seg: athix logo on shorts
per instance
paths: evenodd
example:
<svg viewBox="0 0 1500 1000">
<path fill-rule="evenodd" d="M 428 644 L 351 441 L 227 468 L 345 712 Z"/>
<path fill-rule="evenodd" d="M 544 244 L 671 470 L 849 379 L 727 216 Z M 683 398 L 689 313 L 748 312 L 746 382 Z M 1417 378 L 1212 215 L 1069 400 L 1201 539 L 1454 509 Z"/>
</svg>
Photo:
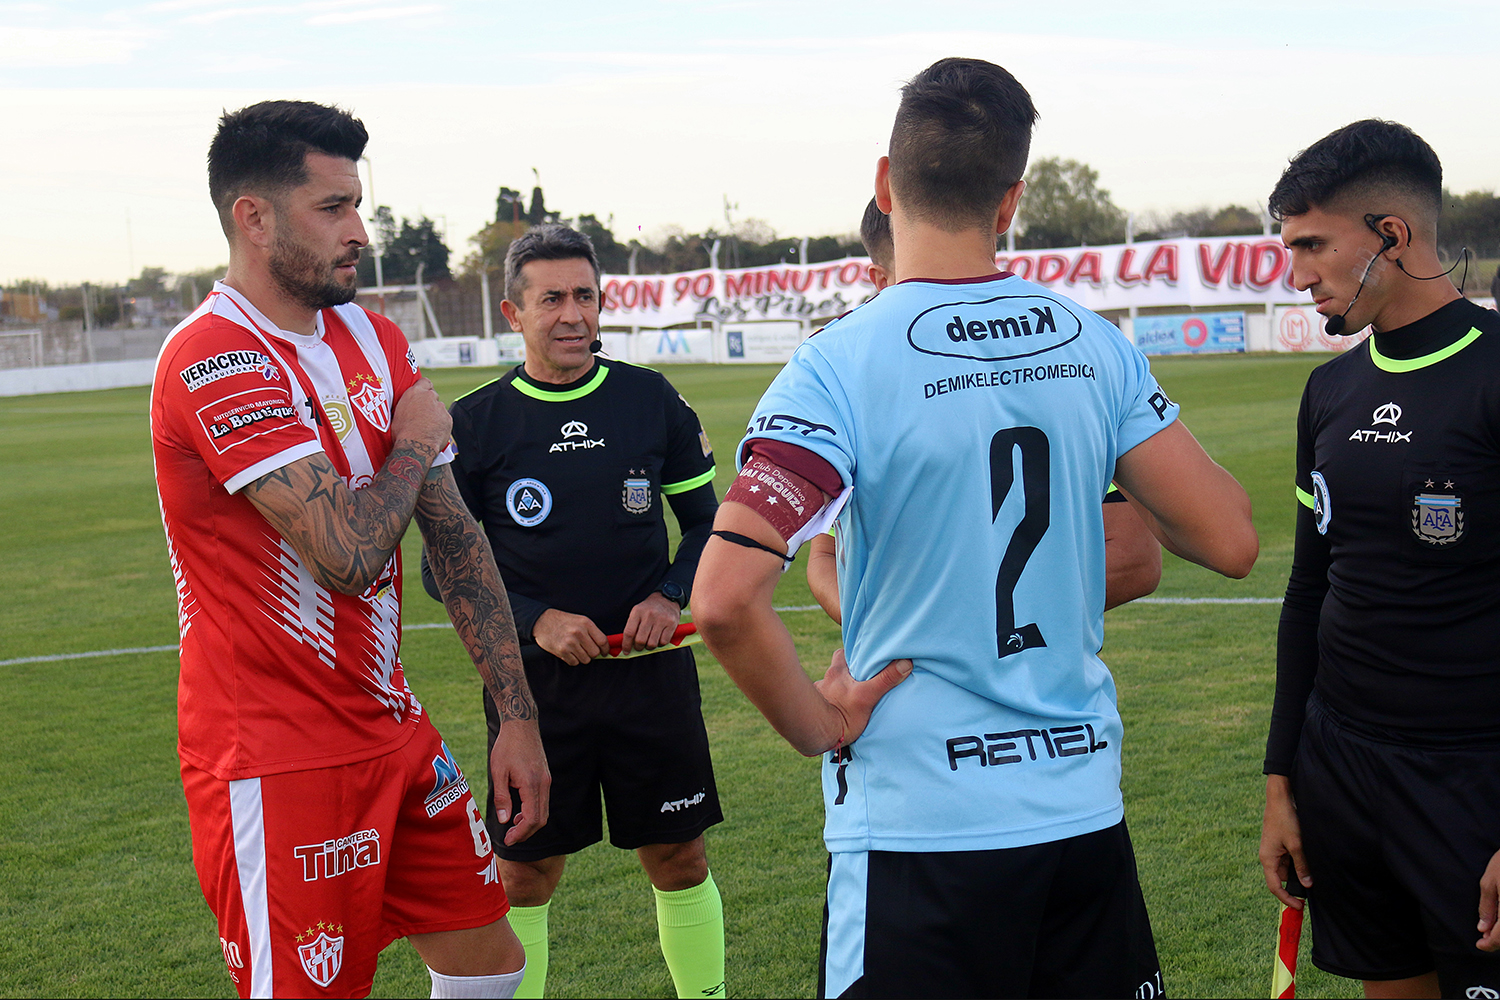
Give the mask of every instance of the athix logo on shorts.
<svg viewBox="0 0 1500 1000">
<path fill-rule="evenodd" d="M 587 424 L 575 420 L 565 423 L 560 430 L 563 440 L 552 444 L 548 453 L 566 452 L 596 448 L 605 447 L 604 439 L 590 439 Z"/>
<path fill-rule="evenodd" d="M 508 511 L 516 523 L 524 527 L 533 527 L 545 520 L 552 508 L 552 497 L 546 486 L 538 480 L 530 478 L 521 478 L 512 483 L 506 494 L 506 503 Z"/>
<path fill-rule="evenodd" d="M 1402 408 L 1394 402 L 1388 402 L 1376 407 L 1372 415 L 1372 429 L 1357 429 L 1352 432 L 1348 440 L 1354 441 L 1384 443 L 1411 443 L 1412 431 L 1402 432 L 1398 430 L 1380 431 L 1373 429 L 1373 425 L 1386 424 L 1395 429 L 1403 414 Z"/>
<path fill-rule="evenodd" d="M 427 815 L 431 818 L 469 793 L 469 787 L 465 778 L 454 760 L 445 742 L 441 746 L 441 753 L 434 757 L 431 761 L 435 776 L 434 786 L 425 798 L 425 807 Z"/>
<path fill-rule="evenodd" d="M 304 882 L 312 882 L 322 878 L 333 878 L 357 869 L 379 864 L 381 859 L 379 832 L 373 828 L 356 832 L 347 836 L 312 844 L 295 847 L 292 854 L 303 862 Z"/>
<path fill-rule="evenodd" d="M 295 936 L 299 943 L 298 954 L 302 967 L 310 979 L 319 986 L 325 988 L 336 978 L 341 969 L 344 944 L 343 928 L 341 924 L 319 921 L 316 928 L 309 928 L 303 933 Z M 336 931 L 338 936 L 331 936 L 328 931 Z M 300 944 L 306 939 L 308 943 Z"/>
<path fill-rule="evenodd" d="M 908 327 L 907 340 L 914 349 L 926 354 L 983 361 L 1001 361 L 1030 357 L 1066 346 L 1081 335 L 1081 321 L 1058 300 L 1036 295 L 995 297 L 977 302 L 959 301 L 934 306 L 919 314 Z"/>
<path fill-rule="evenodd" d="M 378 376 L 359 372 L 350 380 L 347 387 L 349 398 L 375 427 L 383 432 L 389 430 L 391 417 L 390 404 L 383 389 L 383 385 Z"/>
<path fill-rule="evenodd" d="M 677 800 L 664 802 L 659 811 L 660 813 L 675 812 L 698 805 L 706 799 L 706 790 L 700 790 L 699 792 L 689 797 Z"/>
<path fill-rule="evenodd" d="M 242 374 L 258 373 L 269 381 L 281 381 L 281 371 L 268 356 L 258 351 L 246 350 L 236 350 L 221 353 L 194 363 L 182 369 L 178 373 L 190 392 L 220 379 Z"/>
</svg>

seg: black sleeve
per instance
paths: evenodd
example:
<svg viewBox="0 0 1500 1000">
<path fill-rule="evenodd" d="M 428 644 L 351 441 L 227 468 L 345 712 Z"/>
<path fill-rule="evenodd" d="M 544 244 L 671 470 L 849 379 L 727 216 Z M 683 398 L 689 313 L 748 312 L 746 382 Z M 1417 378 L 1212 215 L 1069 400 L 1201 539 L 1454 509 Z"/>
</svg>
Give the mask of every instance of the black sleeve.
<svg viewBox="0 0 1500 1000">
<path fill-rule="evenodd" d="M 1263 772 L 1289 776 L 1300 738 L 1307 700 L 1313 688 L 1319 658 L 1318 631 L 1321 608 L 1329 587 L 1328 572 L 1331 560 L 1328 538 L 1317 530 L 1317 518 L 1307 499 L 1313 495 L 1313 436 L 1309 416 L 1309 389 L 1304 391 L 1298 422 L 1296 489 L 1299 498 L 1293 563 L 1282 608 L 1278 632 L 1276 685 Z"/>
<path fill-rule="evenodd" d="M 670 581 L 678 583 L 689 598 L 698 563 L 709 536 L 718 506 L 713 484 L 710 482 L 685 492 L 668 495 L 668 501 L 681 529 L 681 538 L 674 560 L 668 570 L 663 582 Z"/>
<path fill-rule="evenodd" d="M 661 475 L 661 492 L 669 498 L 695 489 L 712 481 L 716 466 L 711 446 L 697 415 L 686 401 L 670 384 L 663 380 L 664 396 L 664 422 L 667 438 L 664 462 Z"/>
</svg>

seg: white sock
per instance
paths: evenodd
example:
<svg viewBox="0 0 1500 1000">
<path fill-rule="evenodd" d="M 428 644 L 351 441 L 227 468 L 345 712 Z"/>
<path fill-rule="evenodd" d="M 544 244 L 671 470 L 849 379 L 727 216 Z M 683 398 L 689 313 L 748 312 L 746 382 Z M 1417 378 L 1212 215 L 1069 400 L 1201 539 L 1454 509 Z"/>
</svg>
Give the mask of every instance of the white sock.
<svg viewBox="0 0 1500 1000">
<path fill-rule="evenodd" d="M 444 975 L 428 969 L 432 984 L 431 998 L 512 998 L 525 973 L 524 965 L 522 969 L 511 973 L 487 976 L 475 976 L 465 977 Z"/>
</svg>

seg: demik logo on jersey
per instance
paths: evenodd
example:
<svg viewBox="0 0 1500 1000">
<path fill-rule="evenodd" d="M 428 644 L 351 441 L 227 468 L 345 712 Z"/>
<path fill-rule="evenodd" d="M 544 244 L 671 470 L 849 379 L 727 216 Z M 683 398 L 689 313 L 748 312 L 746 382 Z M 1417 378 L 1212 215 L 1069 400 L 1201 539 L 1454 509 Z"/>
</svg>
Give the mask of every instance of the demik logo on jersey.
<svg viewBox="0 0 1500 1000">
<path fill-rule="evenodd" d="M 1062 347 L 1081 336 L 1081 321 L 1060 301 L 1042 296 L 1025 295 L 1021 296 L 1001 296 L 977 302 L 958 301 L 934 306 L 919 314 L 908 327 L 907 340 L 914 349 L 926 354 L 983 361 L 1004 361 L 1034 356 Z"/>
<path fill-rule="evenodd" d="M 1394 402 L 1388 402 L 1376 407 L 1372 414 L 1372 427 L 1368 429 L 1355 429 L 1348 439 L 1364 442 L 1389 443 L 1411 443 L 1411 431 L 1392 430 L 1388 431 L 1375 430 L 1373 426 L 1383 424 L 1396 428 L 1403 414 L 1402 408 Z"/>
<path fill-rule="evenodd" d="M 377 376 L 360 373 L 350 380 L 348 387 L 350 401 L 355 405 L 378 430 L 384 432 L 389 430 L 391 416 L 390 405 L 383 390 L 382 382 Z"/>
<path fill-rule="evenodd" d="M 1449 545 L 1463 538 L 1465 526 L 1465 516 L 1461 497 L 1455 493 L 1440 493 L 1418 492 L 1414 497 L 1411 518 L 1412 529 L 1418 539 L 1436 547 Z M 1423 485 L 1427 489 L 1454 490 L 1455 484 L 1452 479 L 1426 479 Z"/>
<path fill-rule="evenodd" d="M 560 430 L 563 440 L 552 444 L 548 453 L 565 452 L 605 447 L 604 439 L 590 439 L 587 424 L 575 420 L 565 423 Z"/>
<path fill-rule="evenodd" d="M 514 520 L 523 527 L 533 527 L 544 521 L 552 510 L 552 497 L 546 486 L 536 479 L 525 478 L 514 481 L 507 491 L 506 498 L 507 509 Z"/>
<path fill-rule="evenodd" d="M 638 471 L 632 468 L 623 483 L 622 503 L 625 510 L 632 515 L 640 515 L 650 511 L 652 504 L 652 492 L 650 480 L 644 477 L 644 470 Z"/>
<path fill-rule="evenodd" d="M 296 935 L 296 940 L 301 943 L 305 937 L 310 940 L 305 944 L 299 944 L 298 953 L 303 969 L 310 979 L 320 987 L 327 988 L 338 975 L 341 969 L 345 937 L 340 933 L 336 936 L 331 936 L 327 932 L 335 929 L 335 925 L 319 921 L 316 929 L 310 928 L 303 934 Z M 343 925 L 337 925 L 336 929 L 341 933 Z"/>
<path fill-rule="evenodd" d="M 431 762 L 435 775 L 434 786 L 425 798 L 425 807 L 427 815 L 431 818 L 469 793 L 469 786 L 445 742 L 442 742 L 440 754 L 434 757 Z"/>
<path fill-rule="evenodd" d="M 1331 496 L 1325 477 L 1319 472 L 1314 471 L 1311 475 L 1313 490 L 1313 509 L 1316 529 L 1321 534 L 1326 534 L 1331 518 Z"/>
</svg>

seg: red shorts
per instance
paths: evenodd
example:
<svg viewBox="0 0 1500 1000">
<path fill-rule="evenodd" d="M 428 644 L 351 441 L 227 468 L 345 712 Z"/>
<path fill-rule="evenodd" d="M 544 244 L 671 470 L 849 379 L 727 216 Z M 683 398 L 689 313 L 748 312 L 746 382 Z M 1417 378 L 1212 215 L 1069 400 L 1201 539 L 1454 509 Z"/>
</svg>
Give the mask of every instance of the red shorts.
<svg viewBox="0 0 1500 1000">
<path fill-rule="evenodd" d="M 207 902 L 217 918 L 224 958 L 241 996 L 366 996 L 370 991 L 379 951 L 399 936 L 485 926 L 503 917 L 509 908 L 481 811 L 441 737 L 424 715 L 408 744 L 384 756 L 348 765 L 225 782 L 184 762 L 182 770 L 192 832 L 194 862 Z"/>
</svg>

